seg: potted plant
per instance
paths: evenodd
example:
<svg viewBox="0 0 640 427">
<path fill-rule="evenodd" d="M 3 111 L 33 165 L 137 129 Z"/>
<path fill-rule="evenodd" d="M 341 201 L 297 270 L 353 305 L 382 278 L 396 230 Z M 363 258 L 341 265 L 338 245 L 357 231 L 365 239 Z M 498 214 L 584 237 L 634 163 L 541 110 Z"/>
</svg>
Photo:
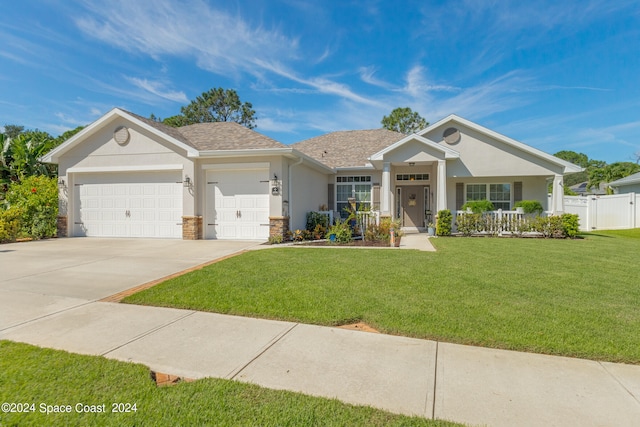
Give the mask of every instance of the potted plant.
<svg viewBox="0 0 640 427">
<path fill-rule="evenodd" d="M 432 222 L 428 223 L 428 235 L 431 236 L 435 236 L 435 226 Z"/>
</svg>

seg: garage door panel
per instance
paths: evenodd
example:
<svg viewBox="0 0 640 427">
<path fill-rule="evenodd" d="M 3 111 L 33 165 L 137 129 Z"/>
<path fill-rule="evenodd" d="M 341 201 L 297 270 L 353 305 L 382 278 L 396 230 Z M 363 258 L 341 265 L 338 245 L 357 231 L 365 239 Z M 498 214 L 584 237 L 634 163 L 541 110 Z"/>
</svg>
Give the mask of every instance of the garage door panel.
<svg viewBox="0 0 640 427">
<path fill-rule="evenodd" d="M 181 220 L 182 212 L 182 185 L 178 182 L 182 176 L 179 172 L 159 173 L 97 174 L 83 174 L 76 177 L 77 186 L 74 215 L 74 235 L 113 237 L 166 237 L 179 238 L 182 234 Z"/>
<path fill-rule="evenodd" d="M 269 234 L 269 183 L 268 179 L 269 173 L 268 169 L 249 169 L 245 170 L 219 170 L 207 171 L 207 182 L 211 185 L 207 185 L 206 202 L 206 238 L 234 239 L 267 239 Z"/>
</svg>

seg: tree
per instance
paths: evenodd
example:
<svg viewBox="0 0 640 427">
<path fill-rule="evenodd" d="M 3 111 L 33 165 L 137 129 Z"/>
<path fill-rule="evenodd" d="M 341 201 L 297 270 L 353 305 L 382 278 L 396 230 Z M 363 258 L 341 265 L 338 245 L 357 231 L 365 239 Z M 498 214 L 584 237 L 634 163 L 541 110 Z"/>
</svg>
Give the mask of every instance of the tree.
<svg viewBox="0 0 640 427">
<path fill-rule="evenodd" d="M 554 156 L 572 163 L 581 167 L 585 168 L 589 166 L 589 159 L 587 155 L 583 153 L 579 153 L 572 151 L 567 150 L 563 150 L 554 154 Z"/>
<path fill-rule="evenodd" d="M 85 128 L 87 126 L 79 126 L 74 129 L 66 131 L 55 139 L 55 143 L 54 147 L 59 145 L 61 144 Z"/>
<path fill-rule="evenodd" d="M 252 104 L 248 102 L 241 102 L 236 91 L 232 89 L 215 88 L 203 93 L 187 105 L 181 108 L 181 114 L 164 119 L 163 123 L 175 127 L 183 126 L 196 123 L 219 122 L 236 122 L 250 129 L 255 128 L 255 112 L 252 108 Z"/>
<path fill-rule="evenodd" d="M 39 158 L 52 149 L 56 144 L 56 140 L 51 137 L 48 133 L 37 130 L 30 130 L 19 134 L 13 138 L 9 138 L 4 134 L 0 140 L 1 144 L 0 159 L 0 180 L 2 184 L 7 184 L 11 182 L 18 182 L 27 176 L 36 175 L 43 175 L 49 177 L 56 176 L 56 169 L 55 165 L 51 165 L 40 162 Z"/>
<path fill-rule="evenodd" d="M 24 126 L 22 126 L 11 124 L 5 124 L 4 129 L 4 133 L 7 138 L 12 139 L 16 137 L 21 134 L 24 130 Z"/>
<path fill-rule="evenodd" d="M 399 107 L 392 111 L 389 116 L 384 116 L 381 121 L 382 127 L 392 131 L 408 134 L 415 133 L 425 128 L 430 124 L 418 113 L 413 111 L 408 107 Z"/>
<path fill-rule="evenodd" d="M 601 168 L 594 168 L 589 171 L 589 181 L 588 185 L 590 189 L 593 186 L 598 187 L 602 183 L 608 183 L 625 177 L 640 171 L 640 165 L 630 162 L 616 162 Z"/>
</svg>

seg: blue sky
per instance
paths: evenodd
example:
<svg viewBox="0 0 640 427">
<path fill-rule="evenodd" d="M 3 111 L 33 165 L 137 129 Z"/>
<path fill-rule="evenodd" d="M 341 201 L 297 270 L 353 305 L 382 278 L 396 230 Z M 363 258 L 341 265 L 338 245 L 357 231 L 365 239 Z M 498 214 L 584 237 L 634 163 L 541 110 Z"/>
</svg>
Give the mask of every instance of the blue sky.
<svg viewBox="0 0 640 427">
<path fill-rule="evenodd" d="M 258 117 L 256 130 L 287 144 L 336 130 L 378 128 L 382 117 L 396 107 L 409 106 L 432 123 L 454 113 L 544 151 L 574 150 L 608 162 L 631 160 L 634 153 L 640 151 L 640 5 L 637 0 L 521 1 L 479 0 L 441 1 L 273 1 L 69 0 L 51 1 L 20 0 L 4 5 L 0 20 L 0 124 L 18 124 L 47 131 L 53 135 L 89 123 L 116 106 L 147 117 L 152 113 L 162 118 L 174 115 L 191 99 L 213 87 L 232 88 L 253 105 Z"/>
</svg>

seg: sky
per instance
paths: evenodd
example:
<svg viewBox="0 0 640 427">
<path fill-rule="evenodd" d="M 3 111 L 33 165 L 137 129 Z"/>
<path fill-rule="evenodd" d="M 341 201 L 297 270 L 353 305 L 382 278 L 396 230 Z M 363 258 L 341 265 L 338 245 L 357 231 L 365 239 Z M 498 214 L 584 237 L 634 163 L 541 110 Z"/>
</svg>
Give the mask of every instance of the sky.
<svg viewBox="0 0 640 427">
<path fill-rule="evenodd" d="M 287 145 L 336 130 L 381 128 L 381 119 L 397 107 L 411 107 L 432 124 L 452 113 L 551 154 L 565 149 L 584 153 L 590 158 L 612 162 L 633 160 L 640 147 L 640 2 L 636 0 L 573 0 L 343 1 L 255 0 L 244 1 L 174 0 L 22 0 L 5 3 L 0 14 L 0 125 L 15 124 L 57 135 L 81 125 L 87 125 L 116 106 L 143 116 L 170 117 L 201 93 L 217 87 L 236 90 L 242 101 L 252 102 L 257 118 L 256 130 Z"/>
</svg>

